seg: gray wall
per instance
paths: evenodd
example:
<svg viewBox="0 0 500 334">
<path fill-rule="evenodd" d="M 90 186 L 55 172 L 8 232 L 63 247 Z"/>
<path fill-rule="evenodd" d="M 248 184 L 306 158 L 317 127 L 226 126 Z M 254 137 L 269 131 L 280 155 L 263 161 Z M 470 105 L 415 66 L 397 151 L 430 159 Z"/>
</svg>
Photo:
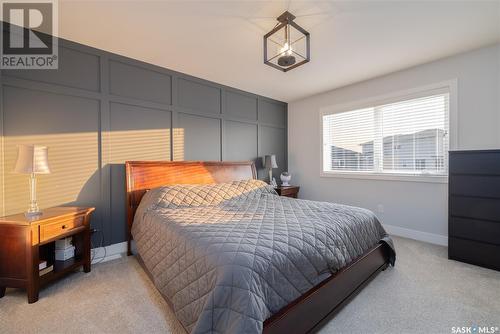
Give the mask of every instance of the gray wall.
<svg viewBox="0 0 500 334">
<path fill-rule="evenodd" d="M 12 170 L 16 157 L 16 146 L 24 142 L 48 145 L 52 174 L 39 176 L 39 202 L 42 207 L 57 205 L 90 205 L 98 207 L 91 224 L 103 231 L 105 245 L 125 241 L 124 182 L 124 160 L 256 160 L 260 178 L 266 178 L 259 157 L 272 153 L 276 154 L 279 167 L 275 172 L 276 177 L 287 168 L 287 104 L 102 51 L 67 41 L 59 40 L 59 71 L 2 71 L 0 77 L 1 92 L 0 129 L 2 137 L 0 175 L 0 214 L 9 214 L 24 211 L 28 203 L 28 191 L 27 176 L 13 174 Z"/>
<path fill-rule="evenodd" d="M 447 243 L 447 184 L 441 183 L 413 182 L 365 179 L 354 179 L 320 176 L 320 162 L 319 113 L 322 108 L 348 104 L 404 90 L 456 79 L 458 88 L 456 99 L 457 112 L 450 125 L 450 138 L 456 137 L 456 145 L 451 149 L 475 149 L 500 148 L 500 44 L 450 57 L 310 97 L 289 104 L 289 166 L 295 182 L 301 185 L 300 196 L 308 199 L 337 202 L 368 208 L 374 211 L 391 232 L 438 243 Z M 384 212 L 379 212 L 378 205 L 384 205 Z"/>
</svg>

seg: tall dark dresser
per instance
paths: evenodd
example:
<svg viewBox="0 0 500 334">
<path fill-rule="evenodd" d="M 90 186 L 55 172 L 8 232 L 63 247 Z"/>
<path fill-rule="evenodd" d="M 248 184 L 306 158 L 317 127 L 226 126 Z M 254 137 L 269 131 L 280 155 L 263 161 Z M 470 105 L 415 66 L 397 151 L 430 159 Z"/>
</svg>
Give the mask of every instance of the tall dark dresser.
<svg viewBox="0 0 500 334">
<path fill-rule="evenodd" d="M 500 270 L 500 150 L 473 150 L 469 151 L 450 151 L 449 156 L 449 240 L 448 253 L 450 259 L 461 261 L 493 269 Z"/>
</svg>

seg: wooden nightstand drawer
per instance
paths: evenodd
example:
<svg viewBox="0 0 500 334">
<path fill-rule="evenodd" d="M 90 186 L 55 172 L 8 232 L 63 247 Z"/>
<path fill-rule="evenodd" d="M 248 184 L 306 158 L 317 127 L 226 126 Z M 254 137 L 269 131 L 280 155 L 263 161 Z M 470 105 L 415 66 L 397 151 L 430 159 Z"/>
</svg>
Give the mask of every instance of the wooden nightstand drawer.
<svg viewBox="0 0 500 334">
<path fill-rule="evenodd" d="M 283 196 L 289 196 L 296 193 L 297 192 L 293 189 L 289 188 L 288 189 L 284 188 L 286 189 L 282 189 L 281 194 Z"/>
<path fill-rule="evenodd" d="M 290 197 L 294 198 L 298 198 L 297 197 L 300 187 L 296 186 L 280 186 L 276 188 L 275 189 L 280 196 Z"/>
<path fill-rule="evenodd" d="M 84 216 L 79 216 L 68 220 L 40 226 L 40 242 L 41 242 L 55 238 L 70 231 L 75 228 L 82 226 L 84 222 Z"/>
</svg>

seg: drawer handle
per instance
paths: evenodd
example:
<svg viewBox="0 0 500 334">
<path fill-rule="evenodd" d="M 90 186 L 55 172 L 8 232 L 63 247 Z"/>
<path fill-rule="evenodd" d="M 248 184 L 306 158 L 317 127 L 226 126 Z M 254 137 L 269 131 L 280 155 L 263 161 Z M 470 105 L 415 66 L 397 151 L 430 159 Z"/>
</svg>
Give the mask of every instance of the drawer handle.
<svg viewBox="0 0 500 334">
<path fill-rule="evenodd" d="M 66 225 L 62 225 L 62 229 L 66 229 L 68 227 Z"/>
</svg>

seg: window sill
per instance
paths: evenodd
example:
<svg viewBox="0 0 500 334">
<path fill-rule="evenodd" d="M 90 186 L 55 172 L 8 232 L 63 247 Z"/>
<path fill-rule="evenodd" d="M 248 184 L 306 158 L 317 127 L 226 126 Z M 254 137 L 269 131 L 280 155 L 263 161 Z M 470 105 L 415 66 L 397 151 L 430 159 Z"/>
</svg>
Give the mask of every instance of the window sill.
<svg viewBox="0 0 500 334">
<path fill-rule="evenodd" d="M 320 171 L 320 177 L 326 177 L 343 178 L 354 179 L 377 180 L 395 181 L 412 182 L 435 183 L 448 183 L 448 176 L 442 175 L 418 175 L 410 174 L 406 175 L 402 174 L 378 173 L 349 172 L 330 172 Z"/>
</svg>

